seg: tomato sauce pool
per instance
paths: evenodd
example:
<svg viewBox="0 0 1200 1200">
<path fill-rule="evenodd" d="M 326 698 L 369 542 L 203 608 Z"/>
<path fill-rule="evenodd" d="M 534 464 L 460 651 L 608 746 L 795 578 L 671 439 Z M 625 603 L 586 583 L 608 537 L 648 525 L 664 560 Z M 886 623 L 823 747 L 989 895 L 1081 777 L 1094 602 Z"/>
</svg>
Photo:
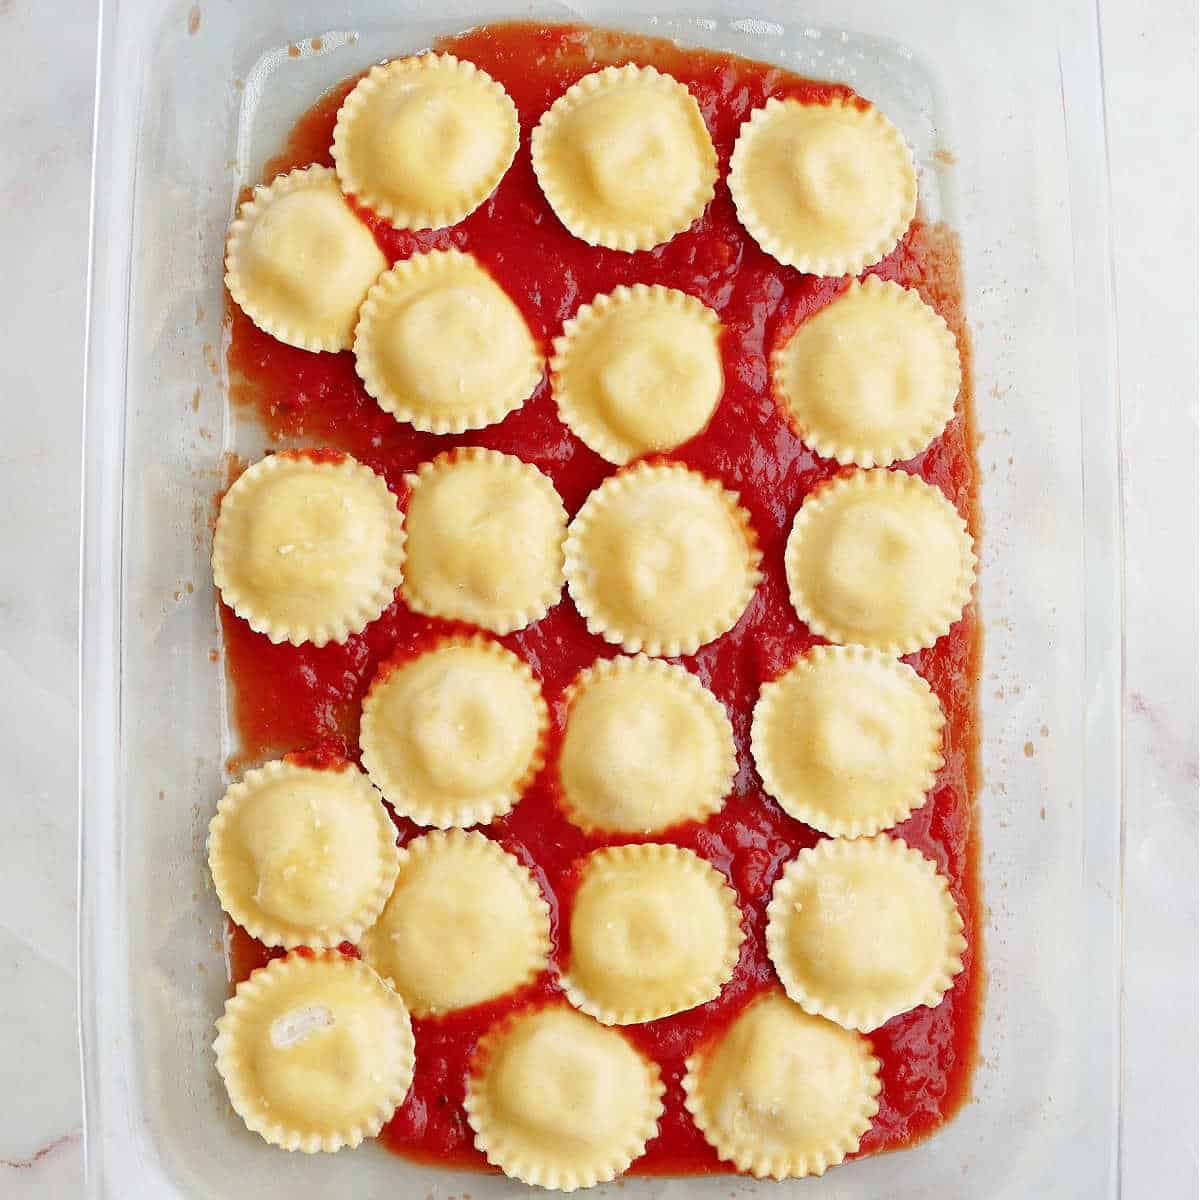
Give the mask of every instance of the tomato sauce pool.
<svg viewBox="0 0 1200 1200">
<path fill-rule="evenodd" d="M 805 80 L 779 68 L 654 40 L 579 27 L 514 24 L 479 28 L 437 45 L 479 65 L 504 85 L 520 111 L 523 140 L 513 165 L 489 201 L 451 229 L 405 233 L 360 210 L 390 261 L 430 248 L 460 247 L 476 256 L 514 300 L 544 348 L 580 305 L 620 284 L 664 284 L 695 295 L 720 313 L 725 393 L 708 429 L 670 455 L 736 490 L 750 513 L 762 548 L 764 580 L 735 629 L 682 661 L 726 706 L 735 729 L 739 769 L 725 808 L 703 824 L 680 827 L 662 838 L 694 849 L 725 872 L 740 898 L 747 935 L 733 978 L 715 1001 L 624 1032 L 660 1064 L 667 1088 L 661 1128 L 632 1173 L 729 1172 L 690 1121 L 680 1084 L 685 1057 L 775 979 L 764 944 L 765 907 L 784 863 L 819 835 L 786 815 L 764 792 L 748 751 L 750 714 L 760 687 L 816 641 L 790 608 L 782 556 L 791 519 L 808 491 L 840 470 L 807 449 L 782 418 L 769 392 L 768 357 L 776 343 L 844 288 L 845 280 L 810 277 L 782 266 L 759 249 L 738 223 L 724 178 L 736 132 L 752 110 L 774 95 L 820 101 L 853 94 L 847 87 Z M 631 61 L 658 66 L 686 84 L 702 109 L 722 167 L 714 199 L 693 227 L 652 251 L 629 254 L 590 246 L 567 233 L 547 206 L 531 169 L 527 135 L 542 113 L 566 88 L 592 69 Z M 983 980 L 975 821 L 979 629 L 974 606 L 937 645 L 906 660 L 929 681 L 947 712 L 943 767 L 925 805 L 893 831 L 937 862 L 967 923 L 964 969 L 940 1004 L 900 1015 L 869 1036 L 882 1063 L 880 1108 L 859 1154 L 898 1148 L 924 1138 L 952 1115 L 969 1093 Z M 551 477 L 571 514 L 612 469 L 559 423 L 545 379 L 528 402 L 496 425 L 456 437 L 420 433 L 386 415 L 362 389 L 350 354 L 312 354 L 273 341 L 231 305 L 229 359 L 235 401 L 253 408 L 279 444 L 331 446 L 350 453 L 382 474 L 404 503 L 404 474 L 445 449 L 468 443 L 520 455 Z M 343 645 L 274 646 L 226 609 L 221 610 L 226 663 L 242 750 L 234 769 L 293 751 L 322 760 L 357 759 L 360 702 L 381 660 L 411 653 L 454 626 L 410 613 L 399 599 L 378 619 Z M 555 798 L 553 741 L 561 733 L 561 692 L 579 670 L 616 649 L 590 633 L 566 594 L 542 621 L 501 640 L 533 665 L 555 717 L 546 768 L 513 811 L 486 831 L 532 869 L 550 903 L 558 962 L 578 857 L 599 846 L 630 839 L 587 836 L 563 819 Z M 439 1019 L 416 1020 L 417 1066 L 413 1088 L 380 1137 L 405 1157 L 485 1168 L 462 1109 L 471 1048 L 494 1020 L 515 1007 L 561 995 L 551 971 L 519 993 Z M 964 385 L 953 420 L 932 446 L 903 467 L 941 488 L 978 534 L 968 343 L 963 319 L 957 241 L 946 229 L 917 220 L 894 252 L 871 271 L 917 289 L 955 331 L 964 363 Z M 335 112 L 354 78 L 325 95 L 299 122 L 263 178 L 312 162 L 328 164 Z M 271 955 L 239 928 L 230 927 L 229 964 L 234 983 Z M 422 832 L 400 818 L 401 842 Z"/>
</svg>

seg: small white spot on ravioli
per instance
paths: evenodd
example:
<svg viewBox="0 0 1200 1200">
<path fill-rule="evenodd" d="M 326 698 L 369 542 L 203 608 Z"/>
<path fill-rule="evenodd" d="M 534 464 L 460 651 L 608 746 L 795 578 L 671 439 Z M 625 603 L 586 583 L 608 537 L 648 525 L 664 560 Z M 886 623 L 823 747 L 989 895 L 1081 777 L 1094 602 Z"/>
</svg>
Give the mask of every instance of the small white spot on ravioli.
<svg viewBox="0 0 1200 1200">
<path fill-rule="evenodd" d="M 615 847 L 596 851 L 585 860 L 570 916 L 570 960 L 562 980 L 570 1002 L 606 1024 L 641 1023 L 687 1010 L 714 998 L 732 974 L 743 937 L 736 897 L 721 873 L 693 852 L 674 845 L 646 844 Z"/>
<path fill-rule="evenodd" d="M 266 634 L 272 642 L 311 643 L 342 642 L 378 617 L 392 601 L 403 574 L 404 546 L 403 517 L 383 478 L 345 454 L 335 461 L 313 458 L 302 452 L 286 451 L 266 457 L 246 470 L 223 496 L 216 524 L 212 561 L 215 582 L 225 602 L 256 631 Z"/>
<path fill-rule="evenodd" d="M 493 424 L 526 402 L 542 377 L 543 359 L 518 307 L 471 255 L 455 250 L 421 252 L 397 263 L 368 291 L 354 339 L 355 367 L 368 392 L 389 414 L 424 431 L 438 433 L 461 432 Z"/>
<path fill-rule="evenodd" d="M 227 237 L 225 282 L 233 299 L 259 327 L 279 340 L 309 351 L 336 351 L 350 348 L 358 313 L 369 289 L 388 264 L 370 232 L 346 204 L 333 170 L 313 165 L 278 177 L 268 186 L 259 186 L 240 207 Z"/>
<path fill-rule="evenodd" d="M 415 611 L 472 623 L 503 635 L 543 617 L 560 596 L 563 584 L 563 545 L 568 517 L 552 482 L 535 467 L 514 456 L 472 447 L 444 454 L 407 477 L 410 493 L 406 515 L 408 538 L 404 599 Z"/>
<path fill-rule="evenodd" d="M 630 651 L 667 656 L 690 653 L 729 630 L 742 615 L 760 579 L 760 554 L 748 516 L 732 493 L 698 473 L 676 464 L 652 465 L 641 463 L 611 476 L 587 498 L 568 530 L 565 575 L 573 599 L 592 631 Z"/>
<path fill-rule="evenodd" d="M 555 341 L 555 357 L 551 363 L 554 396 L 562 419 L 583 442 L 609 461 L 622 465 L 649 452 L 670 450 L 704 430 L 722 394 L 723 372 L 719 344 L 720 323 L 715 313 L 697 299 L 675 289 L 637 284 L 633 288 L 621 286 L 583 306 L 565 326 L 563 335 Z"/>
<path fill-rule="evenodd" d="M 317 1004 L 289 1010 L 272 1022 L 269 1029 L 269 1040 L 273 1049 L 287 1050 L 326 1030 L 333 1029 L 336 1024 L 332 1011 L 324 1005 Z"/>
<path fill-rule="evenodd" d="M 365 963 L 328 951 L 312 957 L 293 954 L 272 961 L 238 986 L 217 1023 L 216 1058 L 233 1107 L 249 1128 L 274 1145 L 310 1153 L 357 1146 L 366 1137 L 374 1137 L 406 1096 L 414 1074 L 414 1043 L 409 1015 L 402 1000 Z"/>
<path fill-rule="evenodd" d="M 737 769 L 732 730 L 722 705 L 685 668 L 646 658 L 620 656 L 595 663 L 578 677 L 567 694 L 568 712 L 558 766 L 563 805 L 571 821 L 588 831 L 651 833 L 688 821 L 702 820 L 720 808 Z"/>
<path fill-rule="evenodd" d="M 465 1103 L 467 1117 L 476 1134 L 476 1144 L 505 1174 L 530 1184 L 567 1191 L 608 1181 L 625 1171 L 657 1131 L 664 1089 L 657 1065 L 644 1058 L 618 1031 L 606 1028 L 568 1007 L 555 1005 L 521 1012 L 494 1025 L 480 1042 L 472 1062 Z"/>
<path fill-rule="evenodd" d="M 943 762 L 940 749 L 944 718 L 939 701 L 922 678 L 904 663 L 865 647 L 816 646 L 777 679 L 764 684 L 752 718 L 752 745 L 755 762 L 767 790 L 791 816 L 835 837 L 873 834 L 903 819 L 923 803 Z"/>
<path fill-rule="evenodd" d="M 519 142 L 519 124 L 515 106 L 501 85 L 472 63 L 444 54 L 427 53 L 374 66 L 344 100 L 333 132 L 332 154 L 342 187 L 362 204 L 400 228 L 420 229 L 453 225 L 470 214 L 492 193 L 511 164 Z"/>
<path fill-rule="evenodd" d="M 526 663 L 498 643 L 481 637 L 445 639 L 414 658 L 382 667 L 364 700 L 360 736 L 364 769 L 395 810 L 418 823 L 445 828 L 483 823 L 511 810 L 542 763 L 542 740 L 549 720 L 540 688 Z"/>
<path fill-rule="evenodd" d="M 684 85 L 651 67 L 610 67 L 586 76 L 560 96 L 540 120 L 531 137 L 532 165 L 549 203 L 569 231 L 588 243 L 629 251 L 650 248 L 672 238 L 699 217 L 713 194 L 717 171 L 715 151 L 697 103 Z"/>
<path fill-rule="evenodd" d="M 786 412 L 802 438 L 819 454 L 866 467 L 910 459 L 938 436 L 952 415 L 961 380 L 957 344 L 945 322 L 912 291 L 872 276 L 862 283 L 852 282 L 846 292 L 805 321 L 772 359 L 773 380 Z"/>
<path fill-rule="evenodd" d="M 381 912 L 395 880 L 398 861 L 393 823 L 368 779 L 355 767 L 316 769 L 278 760 L 251 772 L 227 790 L 209 827 L 208 857 L 221 907 L 251 934 L 266 945 L 325 947 L 356 940 Z"/>
<path fill-rule="evenodd" d="M 402 852 L 395 888 L 381 916 L 358 944 L 365 960 L 392 982 L 416 1017 L 433 1016 L 501 996 L 531 981 L 543 968 L 550 948 L 549 909 L 529 871 L 517 859 L 479 833 L 456 830 L 432 832 L 409 843 Z"/>
<path fill-rule="evenodd" d="M 806 1014 L 775 988 L 754 999 L 715 1041 L 689 1059 L 683 1084 L 688 1108 L 701 1132 L 722 1158 L 757 1177 L 787 1178 L 820 1175 L 855 1151 L 878 1109 L 879 1065 L 868 1040 L 819 1017 Z"/>
<path fill-rule="evenodd" d="M 730 160 L 729 185 L 741 223 L 763 249 L 784 264 L 815 275 L 855 274 L 891 252 L 916 213 L 917 185 L 912 155 L 898 129 L 874 107 L 840 99 L 821 104 L 772 98 L 743 124 Z"/>
<path fill-rule="evenodd" d="M 967 525 L 939 489 L 907 473 L 875 469 L 839 477 L 808 495 L 795 517 L 784 557 L 793 607 L 814 632 L 834 642 L 866 645 L 898 657 L 931 645 L 959 619 L 972 591 L 976 558 Z"/>
<path fill-rule="evenodd" d="M 936 1006 L 962 968 L 963 922 L 945 880 L 928 859 L 899 839 L 881 835 L 857 840 L 827 839 L 799 853 L 777 881 L 768 910 L 767 944 L 770 957 L 789 996 L 808 1012 L 827 1017 L 848 1029 L 873 1030 L 897 1014 L 919 1006 Z"/>
</svg>

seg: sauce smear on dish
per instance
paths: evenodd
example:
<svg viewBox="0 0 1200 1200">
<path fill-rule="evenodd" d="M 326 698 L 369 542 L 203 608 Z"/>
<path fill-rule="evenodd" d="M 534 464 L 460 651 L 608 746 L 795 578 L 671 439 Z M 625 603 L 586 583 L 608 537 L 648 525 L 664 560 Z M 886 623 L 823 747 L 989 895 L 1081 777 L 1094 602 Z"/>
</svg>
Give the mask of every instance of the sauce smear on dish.
<svg viewBox="0 0 1200 1200">
<path fill-rule="evenodd" d="M 521 112 L 522 143 L 514 163 L 492 197 L 461 224 L 443 231 L 403 232 L 360 212 L 392 262 L 417 250 L 457 247 L 475 254 L 519 307 L 545 348 L 579 306 L 623 283 L 663 284 L 695 295 L 718 312 L 723 324 L 724 396 L 708 429 L 670 455 L 735 489 L 751 514 L 763 553 L 763 583 L 733 631 L 683 660 L 729 709 L 740 766 L 732 794 L 719 815 L 656 837 L 695 849 L 727 874 L 741 901 L 748 935 L 731 983 L 708 1005 L 624 1031 L 661 1065 L 667 1089 L 660 1131 L 629 1173 L 731 1172 L 704 1140 L 684 1107 L 680 1082 L 687 1056 L 775 978 L 764 943 L 765 907 L 784 863 L 819 837 L 765 796 L 749 755 L 750 714 L 762 682 L 779 674 L 814 641 L 789 605 L 782 555 L 792 518 L 807 492 L 843 469 L 812 454 L 789 428 L 770 396 L 769 352 L 805 317 L 839 293 L 845 281 L 804 276 L 762 253 L 737 220 L 724 177 L 738 126 L 770 96 L 823 100 L 853 94 L 843 86 L 805 80 L 779 68 L 645 38 L 578 27 L 516 24 L 480 28 L 439 42 L 437 48 L 472 60 L 503 84 Z M 657 66 L 685 83 L 700 104 L 722 166 L 715 198 L 692 228 L 652 251 L 631 254 L 589 246 L 569 235 L 549 209 L 529 165 L 528 130 L 564 90 L 589 71 L 630 61 Z M 880 1108 L 859 1155 L 906 1146 L 933 1132 L 965 1102 L 973 1069 L 983 977 L 974 797 L 977 789 L 978 621 L 974 605 L 936 646 L 905 659 L 930 682 L 947 712 L 943 768 L 926 804 L 891 832 L 930 857 L 947 877 L 967 927 L 964 969 L 937 1008 L 910 1010 L 869 1035 L 882 1064 Z M 235 400 L 253 408 L 281 445 L 327 445 L 343 449 L 380 472 L 403 500 L 405 473 L 454 445 L 480 445 L 519 455 L 552 478 L 570 514 L 613 469 L 560 424 L 545 379 L 529 402 L 497 425 L 454 437 L 420 433 L 380 410 L 357 379 L 351 354 L 311 354 L 276 342 L 230 304 L 229 360 Z M 317 762 L 357 757 L 360 702 L 380 662 L 456 629 L 448 623 L 412 614 L 398 601 L 344 645 L 274 645 L 222 608 L 226 663 L 242 749 L 235 770 L 281 754 L 303 750 Z M 558 960 L 575 859 L 600 845 L 639 839 L 587 836 L 564 819 L 556 803 L 553 766 L 561 723 L 560 694 L 580 669 L 617 649 L 592 635 L 565 594 L 544 620 L 501 640 L 533 665 L 555 718 L 546 768 L 512 813 L 486 831 L 531 867 L 550 901 Z M 519 993 L 439 1019 L 416 1020 L 417 1066 L 414 1087 L 380 1138 L 407 1158 L 486 1168 L 462 1109 L 467 1062 L 476 1043 L 497 1016 L 560 990 L 549 973 Z M 961 277 L 955 236 L 918 218 L 897 248 L 871 272 L 917 289 L 956 332 L 965 371 L 958 410 L 944 433 L 905 469 L 940 487 L 979 534 L 969 348 L 961 306 Z M 355 78 L 329 92 L 298 121 L 283 152 L 268 164 L 263 179 L 311 161 L 328 165 L 336 111 Z M 236 927 L 229 928 L 230 977 L 240 981 L 272 954 Z M 402 841 L 422 831 L 398 819 Z"/>
</svg>

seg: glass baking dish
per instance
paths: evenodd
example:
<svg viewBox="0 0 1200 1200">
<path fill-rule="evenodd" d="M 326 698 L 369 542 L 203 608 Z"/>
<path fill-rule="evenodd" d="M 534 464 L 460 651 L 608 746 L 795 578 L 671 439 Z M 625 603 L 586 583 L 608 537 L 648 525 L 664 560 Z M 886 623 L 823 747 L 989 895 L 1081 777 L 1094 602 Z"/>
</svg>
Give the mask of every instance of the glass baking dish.
<svg viewBox="0 0 1200 1200">
<path fill-rule="evenodd" d="M 328 85 L 376 60 L 425 47 L 437 34 L 504 17 L 583 19 L 737 52 L 854 85 L 899 124 L 918 153 L 925 213 L 959 230 L 974 351 L 984 522 L 979 596 L 985 624 L 982 696 L 984 786 L 979 800 L 989 982 L 973 1099 L 935 1138 L 912 1150 L 845 1165 L 818 1182 L 760 1183 L 745 1178 L 631 1179 L 596 1191 L 635 1200 L 680 1196 L 977 1197 L 1119 1194 L 1122 760 L 1119 478 L 1102 91 L 1094 11 L 1086 2 L 971 4 L 813 0 L 802 6 L 762 3 L 752 16 L 730 0 L 682 0 L 634 8 L 609 0 L 581 0 L 570 10 L 550 0 L 441 0 L 433 9 L 404 0 L 105 1 L 100 32 L 87 372 L 82 610 L 80 1009 L 86 1108 L 86 1194 L 91 1197 L 391 1197 L 510 1196 L 526 1189 L 505 1179 L 416 1166 L 372 1146 L 326 1159 L 281 1154 L 247 1133 L 227 1107 L 208 1046 L 226 992 L 221 917 L 204 864 L 204 837 L 231 748 L 209 557 L 211 504 L 229 452 L 258 453 L 262 432 L 228 405 L 222 337 L 221 242 L 241 184 L 255 179 L 286 128 Z"/>
</svg>

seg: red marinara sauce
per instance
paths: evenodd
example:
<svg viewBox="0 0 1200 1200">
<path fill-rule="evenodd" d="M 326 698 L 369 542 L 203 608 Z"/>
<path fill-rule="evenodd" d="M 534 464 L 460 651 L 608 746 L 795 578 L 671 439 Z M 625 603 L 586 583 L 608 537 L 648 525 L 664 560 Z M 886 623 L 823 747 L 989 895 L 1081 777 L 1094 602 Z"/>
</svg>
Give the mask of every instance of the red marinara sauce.
<svg viewBox="0 0 1200 1200">
<path fill-rule="evenodd" d="M 517 304 L 545 347 L 580 305 L 620 284 L 655 283 L 683 289 L 717 310 L 723 323 L 724 396 L 707 430 L 669 455 L 734 488 L 749 511 L 763 551 L 764 581 L 734 630 L 683 661 L 726 706 L 735 730 L 740 768 L 725 809 L 701 825 L 686 825 L 661 838 L 692 848 L 724 871 L 739 894 L 747 935 L 733 978 L 714 1001 L 687 1012 L 623 1031 L 662 1067 L 667 1090 L 660 1130 L 631 1171 L 662 1174 L 730 1171 L 703 1139 L 683 1106 L 683 1060 L 776 979 L 764 948 L 765 907 L 784 863 L 819 837 L 766 797 L 748 751 L 750 715 L 758 690 L 816 641 L 789 605 L 782 553 L 792 518 L 807 492 L 841 469 L 807 449 L 780 415 L 769 388 L 768 354 L 796 325 L 843 290 L 846 281 L 805 276 L 765 255 L 741 228 L 723 178 L 740 124 L 772 95 L 819 101 L 854 94 L 845 86 L 813 82 L 765 64 L 593 28 L 518 23 L 479 28 L 437 45 L 479 65 L 504 85 L 519 109 L 523 137 L 515 162 L 491 198 L 461 224 L 441 231 L 404 232 L 360 210 L 390 261 L 430 248 L 458 247 L 475 254 Z M 686 83 L 702 109 L 722 167 L 714 199 L 693 227 L 652 251 L 629 254 L 587 245 L 568 234 L 550 210 L 531 170 L 527 135 L 540 116 L 565 89 L 592 69 L 631 61 L 654 65 Z M 895 1018 L 870 1036 L 883 1067 L 879 1113 L 862 1141 L 860 1155 L 912 1144 L 945 1122 L 965 1100 L 973 1067 L 983 980 L 976 826 L 979 625 L 974 606 L 936 646 L 906 659 L 930 682 L 946 710 L 945 763 L 926 804 L 893 831 L 928 855 L 947 876 L 966 925 L 965 967 L 937 1009 L 920 1008 Z M 490 447 L 531 461 L 553 480 L 570 514 L 613 469 L 559 423 L 545 379 L 528 402 L 497 425 L 455 437 L 420 433 L 380 410 L 358 381 L 351 354 L 311 354 L 274 341 L 231 305 L 229 359 L 236 400 L 255 409 L 278 442 L 336 446 L 381 472 L 404 503 L 404 474 L 438 453 L 463 443 Z M 380 662 L 412 653 L 455 626 L 410 613 L 398 599 L 377 621 L 342 645 L 277 647 L 222 608 L 226 663 L 243 750 L 237 766 L 300 750 L 318 764 L 356 758 L 360 702 Z M 601 845 L 636 839 L 586 836 L 563 818 L 555 800 L 554 741 L 561 731 L 561 691 L 578 671 L 616 648 L 590 634 L 566 593 L 545 619 L 501 640 L 532 664 L 555 716 L 546 768 L 514 810 L 486 831 L 532 869 L 550 902 L 558 962 L 578 857 Z M 521 1005 L 561 996 L 551 972 L 517 994 L 439 1019 L 416 1020 L 417 1070 L 411 1093 L 381 1134 L 384 1144 L 405 1156 L 462 1166 L 485 1167 L 462 1108 L 470 1051 L 495 1019 Z M 902 467 L 941 488 L 979 534 L 968 341 L 961 306 L 961 276 L 955 236 L 918 218 L 895 251 L 871 271 L 914 288 L 950 323 L 964 360 L 964 382 L 954 419 L 931 447 Z M 264 178 L 312 162 L 329 164 L 333 124 L 353 78 L 333 89 L 298 121 L 283 152 L 268 164 Z M 229 939 L 230 972 L 236 983 L 271 953 L 234 926 Z M 401 842 L 422 831 L 398 818 Z"/>
</svg>

